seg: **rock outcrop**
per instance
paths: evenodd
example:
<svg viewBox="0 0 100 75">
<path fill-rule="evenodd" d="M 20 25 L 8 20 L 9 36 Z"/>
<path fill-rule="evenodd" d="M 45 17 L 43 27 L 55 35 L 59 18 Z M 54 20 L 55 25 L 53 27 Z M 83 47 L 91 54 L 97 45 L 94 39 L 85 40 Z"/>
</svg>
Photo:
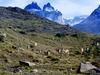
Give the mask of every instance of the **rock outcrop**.
<svg viewBox="0 0 100 75">
<path fill-rule="evenodd" d="M 41 17 L 43 17 L 55 22 L 62 24 L 64 24 L 62 14 L 60 11 L 56 10 L 55 9 L 53 6 L 52 7 L 50 3 L 45 4 L 43 7 L 43 9 L 40 8 L 37 4 L 38 3 L 32 2 L 33 3 L 28 5 L 25 7 L 25 11 L 26 10 L 32 13 L 35 13 Z"/>
</svg>

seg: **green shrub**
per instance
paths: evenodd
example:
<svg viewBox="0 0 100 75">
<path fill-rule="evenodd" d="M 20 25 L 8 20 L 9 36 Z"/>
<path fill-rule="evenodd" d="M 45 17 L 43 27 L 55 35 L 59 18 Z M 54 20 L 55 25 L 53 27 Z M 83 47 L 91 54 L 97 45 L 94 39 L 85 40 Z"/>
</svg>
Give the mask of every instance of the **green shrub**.
<svg viewBox="0 0 100 75">
<path fill-rule="evenodd" d="M 58 33 L 54 36 L 59 37 L 65 37 L 67 35 L 65 34 Z"/>
</svg>

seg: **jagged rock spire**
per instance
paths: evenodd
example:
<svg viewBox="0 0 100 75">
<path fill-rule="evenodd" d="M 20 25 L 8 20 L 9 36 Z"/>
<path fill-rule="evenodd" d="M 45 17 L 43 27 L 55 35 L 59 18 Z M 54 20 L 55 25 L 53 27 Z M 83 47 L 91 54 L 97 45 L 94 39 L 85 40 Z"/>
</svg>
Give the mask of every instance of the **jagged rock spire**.
<svg viewBox="0 0 100 75">
<path fill-rule="evenodd" d="M 29 9 L 36 9 L 41 10 L 41 9 L 37 3 L 36 2 L 32 2 L 32 3 L 26 6 L 25 8 L 26 10 Z"/>
<path fill-rule="evenodd" d="M 43 10 L 46 11 L 54 11 L 55 10 L 53 6 L 52 7 L 50 3 L 48 3 L 44 5 Z"/>
</svg>

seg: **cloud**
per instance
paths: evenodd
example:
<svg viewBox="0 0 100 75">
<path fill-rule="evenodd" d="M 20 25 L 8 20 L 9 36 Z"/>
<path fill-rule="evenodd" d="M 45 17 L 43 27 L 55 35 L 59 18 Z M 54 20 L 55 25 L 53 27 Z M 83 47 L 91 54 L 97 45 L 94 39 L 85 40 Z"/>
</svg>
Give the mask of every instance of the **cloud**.
<svg viewBox="0 0 100 75">
<path fill-rule="evenodd" d="M 64 17 L 68 17 L 69 18 L 74 16 L 83 15 L 88 15 L 96 8 L 97 8 L 100 2 L 100 1 L 96 0 L 58 0 L 60 1 L 56 0 L 53 4 L 55 7 L 61 11 L 62 11 L 62 12 L 64 15 Z"/>
<path fill-rule="evenodd" d="M 23 8 L 27 5 L 31 3 L 33 1 L 37 2 L 39 6 L 43 7 L 43 5 L 47 3 L 48 2 L 49 2 L 57 9 L 62 12 L 65 18 L 67 18 L 68 16 L 68 18 L 80 15 L 88 15 L 96 8 L 97 8 L 100 3 L 100 1 L 98 0 L 0 0 L 0 5 L 3 6 L 15 6 Z"/>
<path fill-rule="evenodd" d="M 0 6 L 5 6 L 9 5 L 10 2 L 11 4 L 10 0 L 0 0 Z"/>
</svg>

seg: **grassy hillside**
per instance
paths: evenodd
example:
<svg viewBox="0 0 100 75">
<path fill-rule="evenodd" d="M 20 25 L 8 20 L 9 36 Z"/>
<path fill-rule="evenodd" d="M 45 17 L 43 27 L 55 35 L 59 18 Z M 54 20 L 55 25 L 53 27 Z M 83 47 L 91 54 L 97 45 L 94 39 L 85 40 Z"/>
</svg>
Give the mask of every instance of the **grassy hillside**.
<svg viewBox="0 0 100 75">
<path fill-rule="evenodd" d="M 76 72 L 77 69 L 80 63 L 80 62 L 88 60 L 88 61 L 92 61 L 96 60 L 97 56 L 94 58 L 90 57 L 88 58 L 83 55 L 81 55 L 80 50 L 82 48 L 86 48 L 91 47 L 91 44 L 95 38 L 100 37 L 98 36 L 93 37 L 95 36 L 89 34 L 83 33 L 80 32 L 75 29 L 74 29 L 67 25 L 66 26 L 55 23 L 43 18 L 41 18 L 35 15 L 33 15 L 21 9 L 17 8 L 9 8 L 1 7 L 0 10 L 0 32 L 3 33 L 7 34 L 6 38 L 4 38 L 4 42 L 0 42 L 0 75 L 32 75 L 35 73 L 33 69 L 37 69 L 39 71 L 35 74 L 37 75 L 65 75 L 69 73 L 65 70 L 68 68 L 74 68 L 73 73 L 72 71 L 71 75 L 77 75 Z M 15 71 L 19 65 L 19 61 L 21 60 L 26 60 L 35 63 L 36 65 L 32 67 L 25 67 L 27 66 L 20 67 L 21 71 L 22 72 L 15 72 Z M 65 53 L 58 53 L 57 50 L 63 48 L 68 49 L 70 50 L 70 54 L 69 55 Z M 33 46 L 31 48 L 27 48 L 28 46 L 29 45 Z M 34 44 L 36 41 L 37 45 L 35 48 Z M 21 48 L 19 51 L 18 48 Z"/>
</svg>

